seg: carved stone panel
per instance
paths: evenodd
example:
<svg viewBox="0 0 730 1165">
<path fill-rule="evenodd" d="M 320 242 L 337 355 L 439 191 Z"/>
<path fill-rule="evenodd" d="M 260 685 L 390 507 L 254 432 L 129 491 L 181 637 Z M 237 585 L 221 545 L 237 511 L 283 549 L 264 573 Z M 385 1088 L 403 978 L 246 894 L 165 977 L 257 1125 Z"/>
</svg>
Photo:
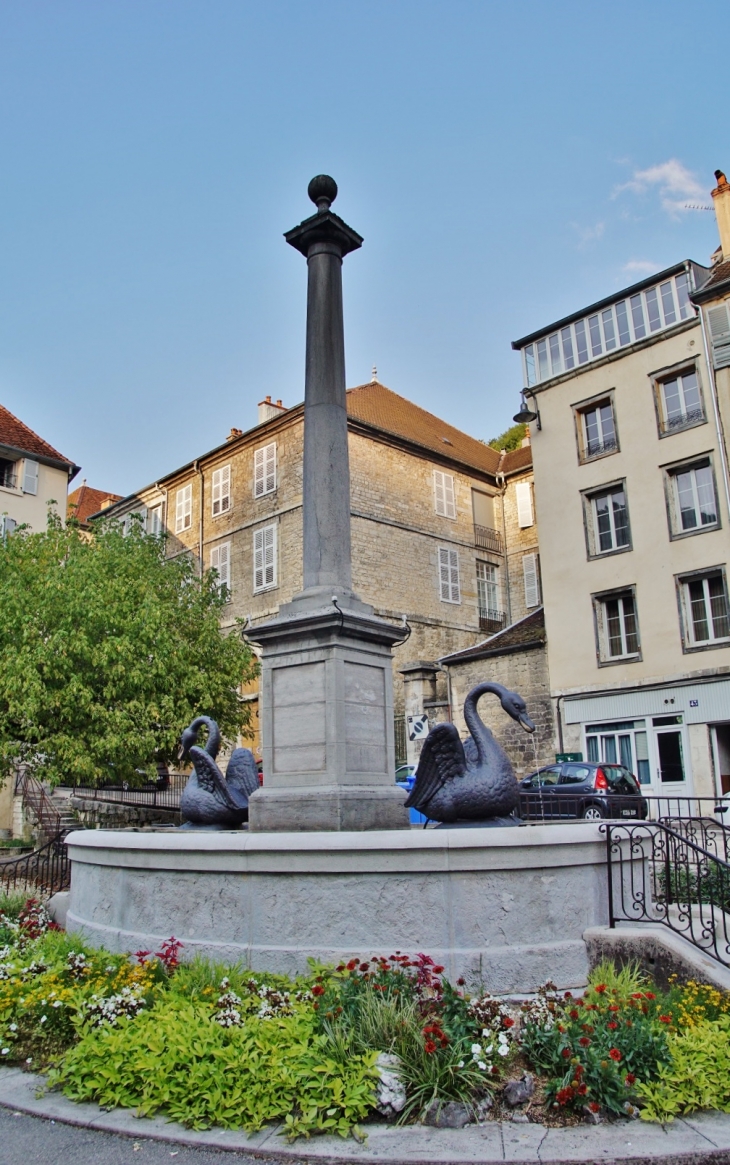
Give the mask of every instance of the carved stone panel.
<svg viewBox="0 0 730 1165">
<path fill-rule="evenodd" d="M 383 668 L 344 662 L 346 772 L 381 773 L 385 771 L 387 755 L 385 718 L 385 674 Z"/>
<path fill-rule="evenodd" d="M 275 772 L 320 772 L 325 770 L 326 760 L 325 662 L 323 661 L 273 669 L 272 702 L 273 724 L 273 767 Z"/>
</svg>

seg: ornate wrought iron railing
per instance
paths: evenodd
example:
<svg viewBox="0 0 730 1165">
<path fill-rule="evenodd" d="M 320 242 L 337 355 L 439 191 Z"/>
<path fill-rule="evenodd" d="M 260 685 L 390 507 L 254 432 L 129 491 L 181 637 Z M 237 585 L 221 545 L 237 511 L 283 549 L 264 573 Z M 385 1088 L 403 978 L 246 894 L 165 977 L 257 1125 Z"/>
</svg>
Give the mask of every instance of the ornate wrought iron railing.
<svg viewBox="0 0 730 1165">
<path fill-rule="evenodd" d="M 601 827 L 606 833 L 609 921 L 611 928 L 621 923 L 662 925 L 686 939 L 703 952 L 726 966 L 730 966 L 730 863 L 728 859 L 728 828 L 714 821 L 690 818 L 636 823 L 607 822 Z"/>
<path fill-rule="evenodd" d="M 505 616 L 503 612 L 498 611 L 487 608 L 479 607 L 479 623 L 480 629 L 489 632 L 495 632 L 500 630 L 504 627 L 505 621 Z"/>
<path fill-rule="evenodd" d="M 21 857 L 0 862 L 0 890 L 5 893 L 17 891 L 26 892 L 30 895 L 41 894 L 48 898 L 58 891 L 68 889 L 70 885 L 70 865 L 65 839 L 59 835 L 42 847 Z"/>
<path fill-rule="evenodd" d="M 22 797 L 23 806 L 25 810 L 30 810 L 42 832 L 53 839 L 62 831 L 62 819 L 61 814 L 43 787 L 40 781 L 25 767 L 21 767 L 16 774 L 15 793 Z"/>
<path fill-rule="evenodd" d="M 504 547 L 502 536 L 500 532 L 494 529 L 482 526 L 474 523 L 474 537 L 475 547 L 491 551 L 502 555 Z"/>
<path fill-rule="evenodd" d="M 74 787 L 73 796 L 77 799 L 90 802 L 111 802 L 130 806 L 147 807 L 158 809 L 179 810 L 181 793 L 188 779 L 186 775 L 172 775 L 168 787 L 150 788 L 125 787 L 124 785 L 95 787 L 87 786 Z"/>
</svg>

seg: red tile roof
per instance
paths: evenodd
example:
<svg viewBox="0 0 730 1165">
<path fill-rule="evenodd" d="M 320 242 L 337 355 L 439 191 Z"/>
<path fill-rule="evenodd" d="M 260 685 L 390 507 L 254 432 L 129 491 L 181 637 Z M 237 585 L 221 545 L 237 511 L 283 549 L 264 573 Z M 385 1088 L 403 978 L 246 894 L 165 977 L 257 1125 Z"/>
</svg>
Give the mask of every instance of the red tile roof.
<svg viewBox="0 0 730 1165">
<path fill-rule="evenodd" d="M 530 445 L 525 445 L 502 455 L 499 466 L 499 471 L 504 473 L 509 474 L 524 470 L 532 467 L 532 454 Z"/>
<path fill-rule="evenodd" d="M 347 412 L 351 419 L 404 439 L 451 460 L 459 462 L 485 473 L 494 474 L 499 469 L 500 453 L 484 443 L 468 435 L 397 394 L 377 381 L 347 390 Z"/>
<path fill-rule="evenodd" d="M 75 468 L 74 463 L 60 453 L 11 413 L 4 406 L 0 405 L 0 444 L 16 449 L 22 452 L 54 460 Z"/>
<path fill-rule="evenodd" d="M 122 496 L 89 487 L 84 483 L 68 496 L 67 503 L 67 518 L 75 517 L 83 525 L 91 515 L 97 513 L 110 503 L 122 500 Z"/>
</svg>

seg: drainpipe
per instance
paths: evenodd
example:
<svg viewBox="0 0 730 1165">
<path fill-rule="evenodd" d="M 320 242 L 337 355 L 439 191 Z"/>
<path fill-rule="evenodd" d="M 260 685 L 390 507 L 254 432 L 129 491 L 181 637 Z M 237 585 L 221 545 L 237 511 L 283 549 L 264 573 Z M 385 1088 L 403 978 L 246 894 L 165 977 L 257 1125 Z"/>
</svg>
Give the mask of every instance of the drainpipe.
<svg viewBox="0 0 730 1165">
<path fill-rule="evenodd" d="M 562 694 L 557 697 L 556 706 L 556 714 L 558 731 L 559 749 L 559 753 L 564 753 L 564 743 L 562 717 L 560 705 L 564 697 Z"/>
<path fill-rule="evenodd" d="M 200 577 L 202 578 L 204 573 L 203 552 L 203 533 L 204 511 L 204 475 L 197 458 L 193 467 L 198 474 L 200 479 L 200 502 L 199 525 L 199 547 Z"/>
<path fill-rule="evenodd" d="M 498 483 L 501 477 L 501 503 L 503 535 L 504 556 L 505 572 L 505 585 L 507 604 L 507 625 L 510 626 L 512 622 L 511 607 L 511 591 L 509 571 L 509 560 L 507 544 L 505 511 L 504 500 L 506 493 L 506 479 L 504 473 L 499 472 L 495 475 Z"/>
<path fill-rule="evenodd" d="M 716 380 L 710 354 L 711 348 L 708 343 L 704 312 L 701 306 L 699 310 L 703 341 L 705 361 L 708 372 L 712 398 L 713 410 L 718 437 L 723 480 L 727 507 L 730 515 L 730 482 L 728 472 L 728 465 L 723 430 L 720 416 Z"/>
</svg>

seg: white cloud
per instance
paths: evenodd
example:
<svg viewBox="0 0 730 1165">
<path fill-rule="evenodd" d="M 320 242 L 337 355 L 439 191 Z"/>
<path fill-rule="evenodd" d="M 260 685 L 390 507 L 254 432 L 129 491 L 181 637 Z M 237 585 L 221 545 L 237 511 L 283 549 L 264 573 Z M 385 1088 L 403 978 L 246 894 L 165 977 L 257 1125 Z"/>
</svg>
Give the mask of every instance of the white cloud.
<svg viewBox="0 0 730 1165">
<path fill-rule="evenodd" d="M 613 192 L 613 198 L 626 191 L 630 191 L 636 194 L 645 194 L 650 191 L 657 190 L 659 194 L 662 208 L 673 216 L 686 209 L 686 203 L 707 199 L 707 192 L 694 174 L 675 158 L 643 170 L 635 171 L 630 181 L 616 187 Z"/>
<path fill-rule="evenodd" d="M 660 269 L 660 265 L 652 261 L 642 260 L 631 260 L 622 266 L 622 271 L 628 274 L 643 275 L 653 274 Z"/>
<path fill-rule="evenodd" d="M 605 223 L 601 221 L 592 226 L 585 227 L 575 223 L 570 224 L 577 233 L 580 241 L 580 245 L 584 246 L 601 238 L 605 230 Z"/>
</svg>

